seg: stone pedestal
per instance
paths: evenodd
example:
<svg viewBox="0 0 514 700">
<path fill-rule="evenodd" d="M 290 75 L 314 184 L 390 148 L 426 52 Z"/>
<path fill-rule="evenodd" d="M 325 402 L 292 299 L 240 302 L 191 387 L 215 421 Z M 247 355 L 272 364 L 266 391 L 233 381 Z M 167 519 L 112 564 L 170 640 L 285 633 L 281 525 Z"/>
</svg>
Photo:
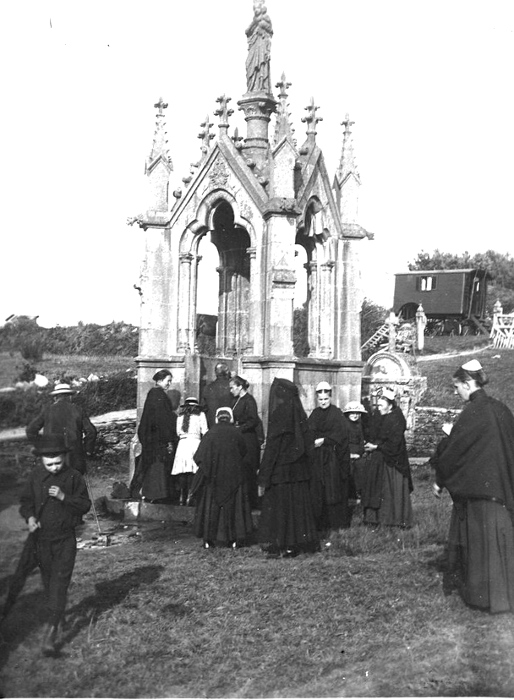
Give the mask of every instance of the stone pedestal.
<svg viewBox="0 0 514 700">
<path fill-rule="evenodd" d="M 369 358 L 364 368 L 362 378 L 362 394 L 364 400 L 372 410 L 376 408 L 377 402 L 377 392 L 386 386 L 395 389 L 398 403 L 405 417 L 407 424 L 407 431 L 406 438 L 408 442 L 412 442 L 415 428 L 415 410 L 416 406 L 427 387 L 426 377 L 420 376 L 416 361 L 412 356 L 385 350 L 376 353 Z"/>
</svg>

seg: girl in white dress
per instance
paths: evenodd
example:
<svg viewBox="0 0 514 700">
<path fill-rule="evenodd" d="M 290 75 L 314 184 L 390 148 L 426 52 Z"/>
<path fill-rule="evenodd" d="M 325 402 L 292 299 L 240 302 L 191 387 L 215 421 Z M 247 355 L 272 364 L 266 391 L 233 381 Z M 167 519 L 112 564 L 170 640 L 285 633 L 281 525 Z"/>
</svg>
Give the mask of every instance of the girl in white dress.
<svg viewBox="0 0 514 700">
<path fill-rule="evenodd" d="M 198 448 L 201 439 L 208 429 L 206 414 L 200 406 L 197 398 L 189 396 L 179 408 L 177 422 L 177 434 L 179 439 L 172 470 L 172 476 L 177 477 L 180 498 L 179 505 L 186 505 L 188 494 L 194 474 L 198 468 L 194 461 L 193 456 Z"/>
</svg>

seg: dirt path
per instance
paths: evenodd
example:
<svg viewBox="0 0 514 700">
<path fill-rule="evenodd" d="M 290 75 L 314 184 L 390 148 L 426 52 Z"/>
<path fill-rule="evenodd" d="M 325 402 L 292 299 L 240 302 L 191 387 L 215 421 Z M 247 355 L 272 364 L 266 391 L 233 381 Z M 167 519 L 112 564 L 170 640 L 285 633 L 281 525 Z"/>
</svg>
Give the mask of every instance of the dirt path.
<svg viewBox="0 0 514 700">
<path fill-rule="evenodd" d="M 471 350 L 448 352 L 439 354 L 435 354 L 418 356 L 416 358 L 418 362 L 429 361 L 443 359 L 449 357 L 454 357 L 474 355 L 481 353 L 483 351 L 491 348 L 491 346 L 486 346 Z"/>
</svg>

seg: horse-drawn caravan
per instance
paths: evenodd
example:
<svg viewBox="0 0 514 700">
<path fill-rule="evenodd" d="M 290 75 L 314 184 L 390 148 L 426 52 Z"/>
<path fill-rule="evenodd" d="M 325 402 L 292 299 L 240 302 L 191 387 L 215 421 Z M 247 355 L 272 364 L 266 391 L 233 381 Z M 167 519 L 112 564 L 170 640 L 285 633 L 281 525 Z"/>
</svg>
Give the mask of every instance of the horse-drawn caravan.
<svg viewBox="0 0 514 700">
<path fill-rule="evenodd" d="M 396 274 L 393 309 L 403 321 L 414 320 L 416 311 L 421 303 L 427 319 L 427 334 L 439 335 L 448 334 L 489 333 L 491 323 L 486 314 L 487 284 L 490 274 L 484 269 L 461 269 L 459 270 L 440 270 L 414 271 Z"/>
</svg>

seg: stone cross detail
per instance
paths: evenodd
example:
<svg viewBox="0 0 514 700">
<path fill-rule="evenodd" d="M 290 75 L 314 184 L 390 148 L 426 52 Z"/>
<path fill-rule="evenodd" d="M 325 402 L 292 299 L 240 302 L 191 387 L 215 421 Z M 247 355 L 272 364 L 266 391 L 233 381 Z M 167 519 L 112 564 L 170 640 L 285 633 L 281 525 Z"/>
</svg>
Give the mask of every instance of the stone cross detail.
<svg viewBox="0 0 514 700">
<path fill-rule="evenodd" d="M 169 104 L 164 102 L 162 97 L 160 97 L 158 102 L 154 105 L 154 107 L 159 109 L 158 116 L 162 116 L 164 114 L 163 110 L 167 108 Z"/>
<path fill-rule="evenodd" d="M 198 134 L 198 138 L 202 140 L 201 151 L 202 149 L 202 155 L 206 155 L 208 153 L 210 146 L 210 141 L 214 138 L 214 134 L 210 133 L 210 128 L 214 125 L 209 120 L 209 116 L 207 115 L 204 122 L 200 124 L 202 131 Z"/>
<path fill-rule="evenodd" d="M 306 134 L 309 135 L 315 136 L 317 123 L 323 120 L 323 118 L 316 116 L 316 111 L 320 108 L 315 105 L 313 96 L 309 105 L 304 109 L 308 111 L 308 116 L 302 117 L 301 121 L 307 123 L 308 126 Z"/>
<path fill-rule="evenodd" d="M 220 117 L 219 129 L 228 129 L 229 125 L 228 118 L 233 114 L 233 110 L 228 108 L 228 102 L 232 99 L 223 95 L 220 97 L 218 97 L 216 101 L 220 103 L 220 107 L 214 112 L 215 115 Z"/>
<path fill-rule="evenodd" d="M 286 81 L 285 73 L 282 73 L 281 80 L 274 86 L 280 89 L 279 98 L 283 101 L 285 101 L 288 95 L 287 90 L 292 84 L 292 83 Z"/>
<path fill-rule="evenodd" d="M 350 133 L 350 127 L 354 125 L 355 123 L 354 121 L 350 121 L 349 116 L 348 112 L 345 116 L 345 120 L 340 124 L 345 127 L 345 133 Z"/>
</svg>

